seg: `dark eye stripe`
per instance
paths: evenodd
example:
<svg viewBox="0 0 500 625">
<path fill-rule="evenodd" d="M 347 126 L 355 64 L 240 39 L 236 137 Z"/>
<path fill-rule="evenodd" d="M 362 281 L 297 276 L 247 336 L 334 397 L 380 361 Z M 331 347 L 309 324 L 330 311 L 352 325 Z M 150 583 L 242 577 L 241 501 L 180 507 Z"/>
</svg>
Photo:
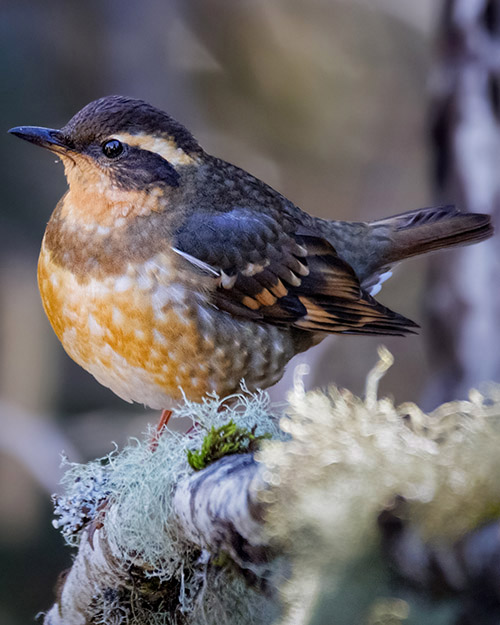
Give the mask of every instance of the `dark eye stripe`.
<svg viewBox="0 0 500 625">
<path fill-rule="evenodd" d="M 155 153 L 140 149 L 135 147 L 126 146 L 126 157 L 117 159 L 113 164 L 108 167 L 108 171 L 117 185 L 124 189 L 144 189 L 150 186 L 161 186 L 178 187 L 180 176 L 171 164 L 159 155 Z"/>
</svg>

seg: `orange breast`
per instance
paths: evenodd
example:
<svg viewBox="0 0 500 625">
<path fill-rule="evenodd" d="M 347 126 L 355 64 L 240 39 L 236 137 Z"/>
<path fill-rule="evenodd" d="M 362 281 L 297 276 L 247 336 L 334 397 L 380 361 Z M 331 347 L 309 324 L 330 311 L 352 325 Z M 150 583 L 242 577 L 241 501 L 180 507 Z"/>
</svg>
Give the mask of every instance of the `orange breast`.
<svg viewBox="0 0 500 625">
<path fill-rule="evenodd" d="M 125 400 L 143 403 L 154 408 L 165 407 L 167 397 L 180 398 L 180 386 L 191 400 L 200 399 L 210 388 L 214 370 L 208 363 L 214 351 L 214 344 L 210 336 L 200 336 L 197 317 L 200 301 L 180 285 L 170 282 L 170 263 L 166 256 L 157 257 L 137 267 L 128 266 L 124 275 L 80 281 L 68 270 L 52 262 L 50 252 L 42 245 L 38 269 L 38 282 L 45 311 L 57 335 L 70 357 Z"/>
</svg>

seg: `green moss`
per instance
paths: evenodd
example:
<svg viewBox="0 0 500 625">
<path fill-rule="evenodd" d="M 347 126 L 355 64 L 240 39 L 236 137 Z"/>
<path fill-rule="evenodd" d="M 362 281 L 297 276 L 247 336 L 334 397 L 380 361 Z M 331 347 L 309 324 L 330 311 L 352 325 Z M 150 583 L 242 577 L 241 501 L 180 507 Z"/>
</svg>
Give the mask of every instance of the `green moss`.
<svg viewBox="0 0 500 625">
<path fill-rule="evenodd" d="M 271 438 L 271 434 L 267 433 L 260 435 L 255 435 L 256 425 L 251 430 L 236 425 L 232 418 L 229 422 L 217 428 L 213 425 L 203 440 L 202 445 L 200 450 L 187 450 L 187 459 L 190 466 L 197 471 L 204 469 L 210 464 L 225 456 L 235 454 L 253 452 L 258 448 L 259 443 L 263 440 Z"/>
</svg>

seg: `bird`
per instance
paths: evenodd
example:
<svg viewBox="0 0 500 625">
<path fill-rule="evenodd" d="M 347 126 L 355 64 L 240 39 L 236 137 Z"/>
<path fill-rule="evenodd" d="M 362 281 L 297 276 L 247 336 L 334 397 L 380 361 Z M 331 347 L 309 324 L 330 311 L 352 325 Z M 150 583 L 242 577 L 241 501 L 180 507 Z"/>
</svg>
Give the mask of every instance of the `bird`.
<svg viewBox="0 0 500 625">
<path fill-rule="evenodd" d="M 120 398 L 156 409 L 183 398 L 200 403 L 210 392 L 224 398 L 239 391 L 242 379 L 250 391 L 269 387 L 280 379 L 290 358 L 320 342 L 327 334 L 405 335 L 416 332 L 418 324 L 381 304 L 374 297 L 396 263 L 407 258 L 451 246 L 474 243 L 487 239 L 494 232 L 488 215 L 461 212 L 452 205 L 412 210 L 369 222 L 334 221 L 314 217 L 262 181 L 242 169 L 206 152 L 180 122 L 144 101 L 123 96 L 105 96 L 86 105 L 60 130 L 30 126 L 15 127 L 8 132 L 57 154 L 63 164 L 69 188 L 56 207 L 45 229 L 38 264 L 38 284 L 46 315 L 68 355 Z"/>
</svg>

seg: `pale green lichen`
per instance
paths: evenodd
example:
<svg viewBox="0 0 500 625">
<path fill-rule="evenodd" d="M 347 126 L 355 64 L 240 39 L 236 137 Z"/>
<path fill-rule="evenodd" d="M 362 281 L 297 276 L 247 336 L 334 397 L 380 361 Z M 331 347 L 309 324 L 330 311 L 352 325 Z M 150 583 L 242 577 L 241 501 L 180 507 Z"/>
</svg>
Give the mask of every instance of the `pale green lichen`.
<svg viewBox="0 0 500 625">
<path fill-rule="evenodd" d="M 121 451 L 116 450 L 104 458 L 84 465 L 71 463 L 63 479 L 64 493 L 58 497 L 58 504 L 65 515 L 59 524 L 64 531 L 64 519 L 75 531 L 67 533 L 67 539 L 73 546 L 78 543 L 81 527 L 74 519 L 80 520 L 81 514 L 70 514 L 67 508 L 78 507 L 78 500 L 87 508 L 92 506 L 96 509 L 104 494 L 98 489 L 82 488 L 82 485 L 103 484 L 107 504 L 100 516 L 110 541 L 121 561 L 138 565 L 152 580 L 169 585 L 174 589 L 176 610 L 149 612 L 139 605 L 123 605 L 119 598 L 100 597 L 99 612 L 103 615 L 102 622 L 125 623 L 132 625 L 189 623 L 195 625 L 222 625 L 226 624 L 257 625 L 269 623 L 276 612 L 276 605 L 251 588 L 228 568 L 213 565 L 210 558 L 218 554 L 205 554 L 184 539 L 182 529 L 177 526 L 172 506 L 172 499 L 177 483 L 194 472 L 187 462 L 187 452 L 201 448 L 208 429 L 218 430 L 232 420 L 241 428 L 258 436 L 284 437 L 278 426 L 279 414 L 265 393 L 249 394 L 244 388 L 230 406 L 213 396 L 198 404 L 187 401 L 174 411 L 173 416 L 190 417 L 194 427 L 188 435 L 171 432 L 161 434 L 155 448 L 151 443 L 157 432 L 152 428 L 143 441 L 133 440 Z"/>
<path fill-rule="evenodd" d="M 319 583 L 326 567 L 339 581 L 346 566 L 376 547 L 378 536 L 376 519 L 381 510 L 398 495 L 408 500 L 408 518 L 427 541 L 449 544 L 494 515 L 500 508 L 500 389 L 491 385 L 483 394 L 472 390 L 469 401 L 449 402 L 427 415 L 414 404 L 395 406 L 390 398 L 377 399 L 377 385 L 381 376 L 392 363 L 391 355 L 383 349 L 379 352 L 381 360 L 368 377 L 365 398 L 359 398 L 348 391 L 332 386 L 325 391 L 305 392 L 299 380 L 289 398 L 288 414 L 281 419 L 281 427 L 292 439 L 285 444 L 273 441 L 264 444 L 257 457 L 266 467 L 265 477 L 270 487 L 260 495 L 267 506 L 267 528 L 273 539 L 288 546 L 296 573 L 283 589 L 290 613 L 310 597 L 304 597 L 304 571 L 308 572 L 310 584 Z"/>
</svg>

